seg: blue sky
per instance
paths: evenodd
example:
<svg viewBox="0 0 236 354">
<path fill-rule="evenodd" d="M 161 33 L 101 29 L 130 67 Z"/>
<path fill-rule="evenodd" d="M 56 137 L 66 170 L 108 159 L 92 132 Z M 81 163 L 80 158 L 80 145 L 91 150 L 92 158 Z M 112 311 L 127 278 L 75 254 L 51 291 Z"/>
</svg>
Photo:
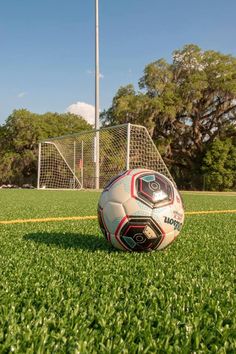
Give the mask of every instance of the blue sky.
<svg viewBox="0 0 236 354">
<path fill-rule="evenodd" d="M 0 125 L 15 108 L 26 108 L 37 113 L 49 111 L 65 112 L 68 106 L 79 101 L 94 105 L 94 0 L 2 0 L 0 6 Z M 170 61 L 172 51 L 188 43 L 194 43 L 205 49 L 211 49 L 236 55 L 236 25 L 235 21 L 236 5 L 236 0 L 197 0 L 169 0 L 164 1 L 152 0 L 100 0 L 100 69 L 103 76 L 101 80 L 101 109 L 108 108 L 116 91 L 120 86 L 129 83 L 137 84 L 146 64 L 162 57 Z"/>
</svg>

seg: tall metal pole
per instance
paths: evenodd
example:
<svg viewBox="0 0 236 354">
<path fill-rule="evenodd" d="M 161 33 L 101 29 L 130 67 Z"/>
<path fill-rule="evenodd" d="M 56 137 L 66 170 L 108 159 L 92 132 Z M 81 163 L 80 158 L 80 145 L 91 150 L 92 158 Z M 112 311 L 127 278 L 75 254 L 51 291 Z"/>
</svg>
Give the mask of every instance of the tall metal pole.
<svg viewBox="0 0 236 354">
<path fill-rule="evenodd" d="M 95 38 L 95 130 L 99 130 L 99 105 L 100 107 L 99 98 L 99 81 L 100 77 L 99 68 L 99 11 L 98 0 L 95 0 L 95 33 L 96 31 Z M 99 132 L 100 131 L 96 131 L 95 158 L 95 185 L 96 189 L 99 189 Z"/>
<path fill-rule="evenodd" d="M 73 189 L 75 189 L 76 185 L 76 142 L 74 139 L 74 151 L 73 166 L 73 174 L 74 172 L 73 179 Z"/>
<path fill-rule="evenodd" d="M 83 167 L 84 163 L 84 156 L 83 156 L 84 154 L 83 149 L 84 145 L 83 144 L 83 140 L 81 143 L 81 162 L 82 160 L 81 167 L 81 187 L 83 190 L 84 186 L 84 181 L 83 183 L 84 177 L 84 170 L 83 172 L 84 165 Z"/>
</svg>

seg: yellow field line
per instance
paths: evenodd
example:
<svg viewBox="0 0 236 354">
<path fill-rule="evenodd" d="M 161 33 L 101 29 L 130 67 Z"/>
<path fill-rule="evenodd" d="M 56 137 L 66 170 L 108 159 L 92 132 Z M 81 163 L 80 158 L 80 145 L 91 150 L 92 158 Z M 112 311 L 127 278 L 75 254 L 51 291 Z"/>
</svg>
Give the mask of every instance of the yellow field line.
<svg viewBox="0 0 236 354">
<path fill-rule="evenodd" d="M 185 212 L 185 215 L 194 215 L 209 214 L 215 214 L 232 213 L 236 213 L 236 210 L 211 210 L 207 211 L 195 211 Z"/>
<path fill-rule="evenodd" d="M 62 221 L 70 221 L 77 220 L 75 221 L 82 220 L 90 220 L 97 219 L 97 216 L 77 216 L 73 217 L 56 217 L 46 218 L 28 219 L 24 219 L 8 220 L 0 221 L 0 224 L 10 224 L 27 223 L 38 223 L 43 222 Z"/>
<path fill-rule="evenodd" d="M 200 195 L 217 196 L 225 196 L 236 197 L 236 192 L 218 192 L 202 191 L 181 191 L 181 194 L 192 195 L 197 195 L 202 196 Z"/>
<path fill-rule="evenodd" d="M 93 215 L 91 216 L 82 216 L 62 217 L 56 217 L 44 218 L 26 219 L 6 220 L 0 221 L 0 224 L 4 224 L 5 225 L 10 224 L 31 223 L 49 222 L 58 221 L 70 221 L 89 220 L 93 220 L 97 219 L 97 216 Z M 211 210 L 205 211 L 193 211 L 185 212 L 185 215 L 194 215 L 213 214 L 235 213 L 236 213 L 236 210 Z"/>
</svg>

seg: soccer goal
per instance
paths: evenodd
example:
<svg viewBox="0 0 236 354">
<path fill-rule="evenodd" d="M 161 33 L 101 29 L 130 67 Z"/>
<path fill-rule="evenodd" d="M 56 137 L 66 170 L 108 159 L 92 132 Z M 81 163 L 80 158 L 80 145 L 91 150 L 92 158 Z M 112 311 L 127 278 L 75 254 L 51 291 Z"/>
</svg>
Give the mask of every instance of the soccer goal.
<svg viewBox="0 0 236 354">
<path fill-rule="evenodd" d="M 129 124 L 103 128 L 99 130 L 84 131 L 79 133 L 46 140 L 39 143 L 38 176 L 38 189 L 88 189 L 103 188 L 108 181 L 114 176 L 123 171 L 134 168 L 145 168 L 155 170 L 165 175 L 173 181 L 172 177 L 148 132 L 145 127 L 127 123 Z M 99 156 L 99 164 L 96 163 L 96 156 Z"/>
</svg>

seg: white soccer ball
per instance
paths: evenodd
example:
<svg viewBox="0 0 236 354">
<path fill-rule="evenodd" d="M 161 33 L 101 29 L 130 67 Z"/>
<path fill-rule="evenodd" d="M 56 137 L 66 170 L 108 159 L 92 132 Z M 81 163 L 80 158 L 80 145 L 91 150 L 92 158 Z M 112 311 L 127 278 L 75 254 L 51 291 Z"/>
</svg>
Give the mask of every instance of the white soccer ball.
<svg viewBox="0 0 236 354">
<path fill-rule="evenodd" d="M 112 179 L 107 185 L 101 195 L 98 204 L 98 219 L 101 230 L 108 241 L 116 248 L 126 251 L 133 251 L 140 252 L 144 251 L 161 250 L 165 248 L 173 242 L 179 234 L 184 221 L 184 210 L 182 200 L 178 191 L 172 182 L 165 176 L 155 171 L 143 169 L 133 169 L 125 172 Z"/>
</svg>

